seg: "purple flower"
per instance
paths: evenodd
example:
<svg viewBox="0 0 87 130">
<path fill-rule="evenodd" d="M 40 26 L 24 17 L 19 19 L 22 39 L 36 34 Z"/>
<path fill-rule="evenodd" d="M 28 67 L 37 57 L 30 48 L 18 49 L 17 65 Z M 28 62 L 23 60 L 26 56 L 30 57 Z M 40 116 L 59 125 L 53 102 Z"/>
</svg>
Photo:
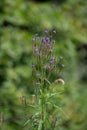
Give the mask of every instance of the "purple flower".
<svg viewBox="0 0 87 130">
<path fill-rule="evenodd" d="M 42 37 L 42 42 L 45 43 L 46 43 L 46 41 L 45 37 Z"/>
<path fill-rule="evenodd" d="M 36 49 L 36 45 L 34 45 L 33 48 Z"/>
<path fill-rule="evenodd" d="M 47 34 L 48 32 L 47 28 L 44 32 Z"/>
<path fill-rule="evenodd" d="M 50 43 L 50 38 L 48 37 L 46 37 L 46 42 L 49 43 Z"/>
<path fill-rule="evenodd" d="M 49 43 L 48 43 L 45 45 L 49 48 L 51 48 L 51 44 Z"/>
<path fill-rule="evenodd" d="M 42 37 L 42 42 L 46 44 L 46 43 L 50 43 L 50 37 Z"/>
<path fill-rule="evenodd" d="M 35 41 L 35 38 L 33 36 L 32 41 Z"/>
<path fill-rule="evenodd" d="M 64 67 L 64 64 L 60 65 L 63 67 Z"/>
<path fill-rule="evenodd" d="M 32 62 L 32 68 L 36 67 L 35 66 Z"/>
<path fill-rule="evenodd" d="M 51 67 L 49 66 L 47 66 L 47 70 L 50 71 Z"/>
</svg>

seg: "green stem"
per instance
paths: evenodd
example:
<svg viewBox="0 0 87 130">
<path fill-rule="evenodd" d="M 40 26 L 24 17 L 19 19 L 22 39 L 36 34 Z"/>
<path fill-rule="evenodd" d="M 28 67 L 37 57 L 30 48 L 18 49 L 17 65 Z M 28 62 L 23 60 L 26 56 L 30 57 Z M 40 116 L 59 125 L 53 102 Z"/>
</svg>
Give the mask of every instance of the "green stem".
<svg viewBox="0 0 87 130">
<path fill-rule="evenodd" d="M 43 120 L 42 126 L 42 130 L 45 130 L 45 122 L 46 110 L 46 101 L 44 96 L 42 99 L 42 107 L 41 105 L 42 109 L 42 114 L 41 112 L 42 116 L 42 122 Z"/>
<path fill-rule="evenodd" d="M 44 105 L 42 100 L 42 122 L 43 120 L 42 126 L 42 130 L 46 130 L 44 128 Z"/>
</svg>

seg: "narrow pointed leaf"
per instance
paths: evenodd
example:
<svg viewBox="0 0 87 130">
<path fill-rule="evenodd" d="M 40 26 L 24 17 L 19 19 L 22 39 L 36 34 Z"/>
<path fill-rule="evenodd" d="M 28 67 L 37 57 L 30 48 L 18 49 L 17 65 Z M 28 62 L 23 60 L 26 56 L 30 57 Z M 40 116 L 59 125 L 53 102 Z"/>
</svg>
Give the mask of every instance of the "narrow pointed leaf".
<svg viewBox="0 0 87 130">
<path fill-rule="evenodd" d="M 42 130 L 42 125 L 43 121 L 41 120 L 38 127 L 38 130 Z"/>
</svg>

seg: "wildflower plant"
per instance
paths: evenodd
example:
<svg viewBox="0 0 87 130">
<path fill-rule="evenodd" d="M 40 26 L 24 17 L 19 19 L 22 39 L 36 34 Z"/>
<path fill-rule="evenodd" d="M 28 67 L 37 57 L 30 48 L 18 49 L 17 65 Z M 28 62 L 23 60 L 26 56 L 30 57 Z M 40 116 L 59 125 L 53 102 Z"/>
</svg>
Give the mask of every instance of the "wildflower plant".
<svg viewBox="0 0 87 130">
<path fill-rule="evenodd" d="M 49 114 L 49 108 L 52 107 L 53 109 L 57 109 L 61 111 L 63 110 L 54 102 L 53 101 L 54 97 L 60 93 L 55 91 L 54 92 L 55 84 L 57 84 L 58 82 L 62 82 L 60 83 L 64 84 L 64 80 L 60 78 L 56 77 L 57 78 L 53 81 L 50 80 L 50 77 L 51 79 L 53 73 L 60 73 L 60 72 L 64 66 L 63 61 L 63 57 L 61 56 L 58 58 L 55 57 L 53 53 L 53 49 L 56 42 L 53 38 L 54 34 L 56 34 L 56 30 L 54 30 L 49 34 L 48 30 L 45 30 L 42 36 L 39 36 L 37 32 L 33 38 L 32 37 L 33 47 L 33 53 L 32 70 L 32 83 L 34 88 L 33 103 L 28 105 L 34 109 L 35 109 L 35 111 L 30 118 L 26 121 L 24 125 L 27 125 L 29 122 L 32 126 L 32 130 L 43 130 L 54 129 L 58 121 L 57 121 L 58 119 L 57 118 L 53 119 L 52 114 L 53 113 Z"/>
</svg>

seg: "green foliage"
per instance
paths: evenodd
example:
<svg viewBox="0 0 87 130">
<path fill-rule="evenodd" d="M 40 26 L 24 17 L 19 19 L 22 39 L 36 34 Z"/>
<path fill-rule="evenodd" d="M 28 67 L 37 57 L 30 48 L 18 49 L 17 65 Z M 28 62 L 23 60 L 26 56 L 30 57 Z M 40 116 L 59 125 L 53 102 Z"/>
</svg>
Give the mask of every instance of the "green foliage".
<svg viewBox="0 0 87 130">
<path fill-rule="evenodd" d="M 28 128 L 24 128 L 23 125 L 28 118 L 32 110 L 24 106 L 19 98 L 26 95 L 28 103 L 32 99 L 29 94 L 33 93 L 33 89 L 31 81 L 31 74 L 32 52 L 32 43 L 31 38 L 34 33 L 39 32 L 40 35 L 44 29 L 44 28 L 48 28 L 50 31 L 54 28 L 58 29 L 55 38 L 57 42 L 54 51 L 55 55 L 59 57 L 60 53 L 64 58 L 65 66 L 64 72 L 59 75 L 64 78 L 66 83 L 64 96 L 62 98 L 64 102 L 64 111 L 69 115 L 69 119 L 63 117 L 59 119 L 59 125 L 57 129 L 62 130 L 78 130 L 82 129 L 86 130 L 87 126 L 87 113 L 86 107 L 87 109 L 86 100 L 87 90 L 86 86 L 87 82 L 87 69 L 86 65 L 87 61 L 87 21 L 87 0 L 66 0 L 61 4 L 50 1 L 45 3 L 37 3 L 33 1 L 23 0 L 0 0 L 0 112 L 2 112 L 3 119 L 2 130 L 21 130 L 19 129 L 27 130 Z M 56 77 L 52 74 L 52 80 Z M 57 115 L 56 112 L 54 112 L 55 117 Z M 56 102 L 58 101 L 53 100 Z M 51 110 L 50 111 L 51 114 Z"/>
</svg>

